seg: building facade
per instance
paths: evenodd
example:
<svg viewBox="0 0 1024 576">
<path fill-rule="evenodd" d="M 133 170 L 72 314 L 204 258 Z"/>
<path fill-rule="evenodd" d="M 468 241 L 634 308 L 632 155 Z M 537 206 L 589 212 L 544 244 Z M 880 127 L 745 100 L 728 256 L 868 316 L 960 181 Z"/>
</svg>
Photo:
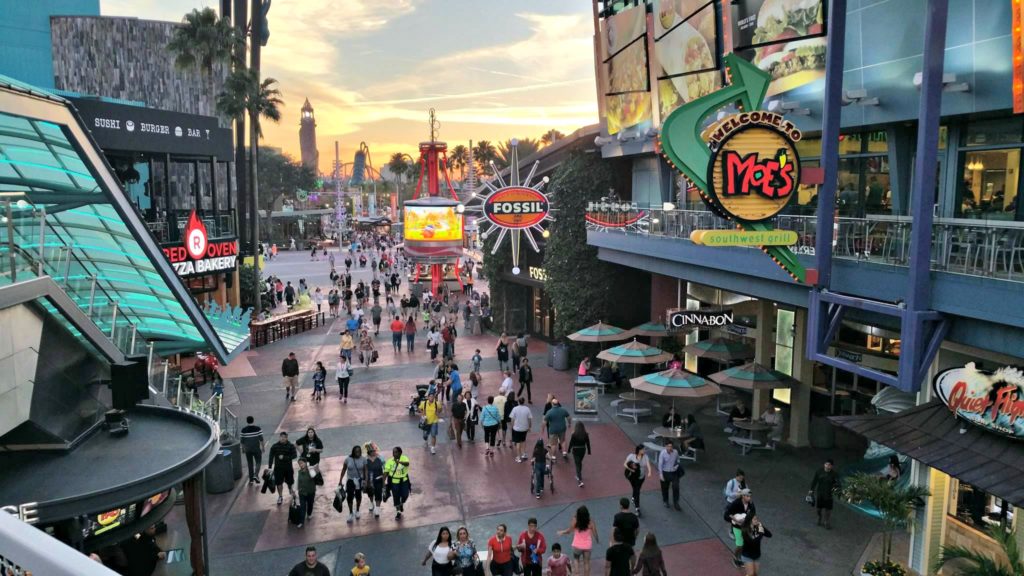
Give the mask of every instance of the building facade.
<svg viewBox="0 0 1024 576">
<path fill-rule="evenodd" d="M 595 3 L 595 64 L 602 133 L 597 141 L 605 158 L 628 163 L 618 195 L 650 211 L 649 228 L 594 228 L 587 237 L 603 260 L 649 273 L 651 317 L 664 319 L 667 308 L 742 310 L 744 320 L 682 335 L 688 344 L 714 336 L 745 341 L 755 350 L 755 361 L 799 379 L 797 388 L 753 393 L 755 415 L 771 403 L 783 409 L 788 427 L 787 441 L 795 446 L 829 446 L 837 433 L 826 417 L 874 414 L 892 394 L 903 395 L 899 406 L 926 405 L 936 397 L 930 384 L 939 371 L 971 363 L 988 370 L 1023 364 L 1024 336 L 1024 216 L 1020 201 L 1024 118 L 1014 112 L 1014 45 L 1021 40 L 1012 27 L 1014 3 L 997 0 L 948 1 L 934 196 L 931 206 L 934 215 L 927 303 L 948 330 L 938 340 L 923 383 L 898 372 L 906 342 L 899 319 L 876 310 L 902 308 L 913 283 L 911 196 L 922 94 L 926 0 L 847 1 L 836 194 L 832 235 L 831 289 L 867 306 L 847 313 L 826 345 L 830 362 L 814 362 L 812 286 L 796 282 L 755 247 L 709 247 L 690 241 L 693 231 L 735 228 L 708 209 L 701 197 L 657 151 L 661 123 L 677 107 L 726 85 L 721 65 L 730 51 L 772 75 L 762 107 L 783 115 L 804 133 L 796 145 L 803 175 L 794 200 L 774 221 L 774 228 L 796 232 L 795 257 L 808 269 L 816 268 L 817 223 L 823 208 L 817 201 L 822 185 L 826 45 L 833 21 L 824 2 L 817 3 L 822 22 L 777 38 L 755 27 L 761 2 L 743 1 L 696 3 L 655 1 Z M 971 485 L 937 462 L 915 455 L 913 481 L 932 487 L 933 496 L 914 532 L 910 566 L 924 574 L 944 543 L 964 543 L 989 550 L 987 513 L 965 513 L 969 505 L 1000 511 L 1019 505 L 1011 494 Z M 670 58 L 678 42 L 699 36 L 706 59 L 697 66 Z M 712 371 L 693 357 L 686 358 L 687 369 Z"/>
<path fill-rule="evenodd" d="M 0 74 L 21 80 L 42 88 L 55 88 L 51 34 L 51 16 L 100 16 L 100 0 L 42 0 L 34 2 L 5 2 L 3 8 L 4 16 L 0 21 Z"/>
</svg>

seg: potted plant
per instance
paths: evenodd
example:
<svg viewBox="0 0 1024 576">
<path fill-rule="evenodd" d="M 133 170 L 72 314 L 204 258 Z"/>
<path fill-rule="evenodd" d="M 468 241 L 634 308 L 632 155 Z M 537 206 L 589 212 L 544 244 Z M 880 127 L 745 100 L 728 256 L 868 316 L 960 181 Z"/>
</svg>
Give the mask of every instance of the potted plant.
<svg viewBox="0 0 1024 576">
<path fill-rule="evenodd" d="M 902 565 L 891 560 L 893 534 L 898 529 L 912 524 L 914 510 L 923 498 L 931 495 L 927 488 L 910 484 L 901 486 L 882 476 L 864 473 L 858 473 L 846 479 L 844 487 L 844 496 L 848 501 L 856 503 L 867 502 L 878 510 L 884 524 L 881 559 L 865 562 L 861 570 L 863 576 L 906 576 L 907 572 Z"/>
<path fill-rule="evenodd" d="M 936 572 L 947 563 L 960 560 L 956 572 L 960 576 L 1012 576 L 1024 574 L 1024 559 L 1013 535 L 1007 532 L 1003 525 L 989 527 L 988 535 L 999 544 L 1006 557 L 1007 563 L 1003 563 L 1002 559 L 993 557 L 962 546 L 942 546 L 935 568 Z"/>
</svg>

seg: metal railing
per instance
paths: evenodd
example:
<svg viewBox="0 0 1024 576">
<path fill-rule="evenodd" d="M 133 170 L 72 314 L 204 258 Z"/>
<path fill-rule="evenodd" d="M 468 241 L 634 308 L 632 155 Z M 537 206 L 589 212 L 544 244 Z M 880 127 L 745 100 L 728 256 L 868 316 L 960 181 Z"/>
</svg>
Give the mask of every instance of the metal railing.
<svg viewBox="0 0 1024 576">
<path fill-rule="evenodd" d="M 167 216 L 156 220 L 146 220 L 146 226 L 159 243 L 164 243 L 181 241 L 184 237 L 184 232 L 192 210 L 184 211 L 172 210 Z M 199 218 L 204 224 L 209 239 L 231 238 L 237 235 L 235 223 L 235 210 L 220 210 L 216 216 L 209 213 L 200 213 Z"/>
<path fill-rule="evenodd" d="M 936 218 L 932 233 L 932 269 L 975 276 L 996 278 L 1024 283 L 1024 223 L 1015 222 Z M 908 266 L 912 220 L 907 217 L 880 215 L 863 218 L 837 217 L 833 232 L 834 257 L 899 266 Z M 689 239 L 691 233 L 698 230 L 735 229 L 735 224 L 704 210 L 668 210 L 652 209 L 648 226 L 644 229 L 627 230 L 611 228 L 598 229 L 606 233 Z M 814 255 L 817 218 L 813 216 L 784 215 L 776 217 L 775 228 L 796 231 L 798 239 L 792 250 L 798 254 Z"/>
</svg>

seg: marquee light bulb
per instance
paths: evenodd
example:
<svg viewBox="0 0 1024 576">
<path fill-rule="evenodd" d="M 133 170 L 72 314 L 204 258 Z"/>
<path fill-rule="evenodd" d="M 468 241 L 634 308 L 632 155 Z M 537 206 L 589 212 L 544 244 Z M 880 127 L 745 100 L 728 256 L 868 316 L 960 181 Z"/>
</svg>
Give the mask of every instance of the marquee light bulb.
<svg viewBox="0 0 1024 576">
<path fill-rule="evenodd" d="M 542 237 L 545 238 L 549 238 L 550 236 L 550 231 L 549 231 L 545 229 L 545 230 L 542 231 Z"/>
<path fill-rule="evenodd" d="M 512 271 L 515 276 L 516 275 L 520 274 L 521 270 L 518 266 L 516 266 L 512 268 Z"/>
<path fill-rule="evenodd" d="M 464 213 L 465 209 L 465 205 L 461 203 L 459 203 L 456 207 L 456 212 L 460 214 Z"/>
<path fill-rule="evenodd" d="M 481 232 L 480 234 L 481 238 L 485 239 L 488 237 L 488 233 L 486 232 Z"/>
</svg>

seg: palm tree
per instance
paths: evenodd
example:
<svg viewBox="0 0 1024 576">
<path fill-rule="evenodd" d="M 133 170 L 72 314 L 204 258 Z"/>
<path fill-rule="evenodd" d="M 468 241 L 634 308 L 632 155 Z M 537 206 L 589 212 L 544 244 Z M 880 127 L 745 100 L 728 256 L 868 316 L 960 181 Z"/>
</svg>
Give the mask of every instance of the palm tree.
<svg viewBox="0 0 1024 576">
<path fill-rule="evenodd" d="M 946 563 L 956 560 L 962 561 L 970 566 L 959 567 L 957 572 L 958 576 L 1014 576 L 1024 574 L 1024 558 L 1013 535 L 1007 532 L 1003 525 L 989 527 L 988 535 L 1000 545 L 1009 563 L 1004 565 L 1002 561 L 968 548 L 960 546 L 942 546 L 935 568 L 936 572 Z"/>
<path fill-rule="evenodd" d="M 498 145 L 495 163 L 499 170 L 504 170 L 510 166 L 511 160 L 512 140 L 507 140 Z M 540 150 L 541 146 L 537 140 L 531 138 L 519 139 L 517 152 L 520 159 L 524 159 L 534 154 Z"/>
<path fill-rule="evenodd" d="M 540 141 L 543 146 L 547 146 L 552 144 L 556 141 L 561 139 L 565 137 L 565 135 L 556 129 L 552 129 L 542 135 Z"/>
<path fill-rule="evenodd" d="M 465 171 L 467 166 L 469 153 L 467 147 L 464 145 L 460 144 L 453 147 L 451 151 L 450 160 L 452 168 L 459 170 L 460 176 L 460 180 L 465 180 Z"/>
<path fill-rule="evenodd" d="M 496 159 L 496 150 L 493 144 L 486 140 L 480 140 L 474 147 L 474 158 L 478 165 L 478 171 L 482 174 L 492 174 L 490 163 Z"/>
<path fill-rule="evenodd" d="M 216 64 L 227 61 L 232 57 L 237 46 L 244 41 L 239 37 L 229 18 L 220 18 L 214 9 L 208 7 L 201 10 L 195 9 L 183 17 L 182 24 L 175 29 L 173 36 L 167 47 L 175 56 L 175 65 L 180 68 L 186 68 L 198 65 L 205 74 L 211 75 Z"/>
<path fill-rule="evenodd" d="M 892 540 L 895 530 L 911 524 L 915 508 L 924 497 L 930 496 L 928 489 L 924 487 L 910 484 L 902 486 L 896 485 L 884 477 L 865 473 L 857 473 L 846 480 L 844 488 L 844 497 L 855 503 L 866 502 L 874 506 L 879 512 L 884 523 L 881 566 L 889 566 L 892 550 Z"/>
</svg>

